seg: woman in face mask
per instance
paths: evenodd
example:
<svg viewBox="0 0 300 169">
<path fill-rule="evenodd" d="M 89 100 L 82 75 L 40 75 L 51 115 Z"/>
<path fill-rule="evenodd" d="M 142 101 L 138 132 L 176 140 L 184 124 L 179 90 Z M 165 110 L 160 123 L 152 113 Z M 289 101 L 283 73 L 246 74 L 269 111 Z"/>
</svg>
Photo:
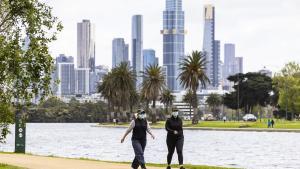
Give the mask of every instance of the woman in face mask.
<svg viewBox="0 0 300 169">
<path fill-rule="evenodd" d="M 144 110 L 138 110 L 137 117 L 136 119 L 131 121 L 130 127 L 129 127 L 121 140 L 121 143 L 123 143 L 127 135 L 132 131 L 132 145 L 134 150 L 135 156 L 135 157 L 131 165 L 132 169 L 138 169 L 138 168 L 140 165 L 142 169 L 146 169 L 144 155 L 144 151 L 146 146 L 147 138 L 147 133 L 149 133 L 153 139 L 155 139 L 154 135 L 152 133 L 148 122 L 146 118 L 146 114 Z"/>
<path fill-rule="evenodd" d="M 168 133 L 167 136 L 167 140 L 166 140 L 168 148 L 167 163 L 168 164 L 167 169 L 171 169 L 171 165 L 172 157 L 176 148 L 178 156 L 179 166 L 180 164 L 180 169 L 184 169 L 183 164 L 183 151 L 184 137 L 183 133 L 182 122 L 181 118 L 178 117 L 178 110 L 177 108 L 173 108 L 171 117 L 166 121 L 165 127 Z"/>
</svg>

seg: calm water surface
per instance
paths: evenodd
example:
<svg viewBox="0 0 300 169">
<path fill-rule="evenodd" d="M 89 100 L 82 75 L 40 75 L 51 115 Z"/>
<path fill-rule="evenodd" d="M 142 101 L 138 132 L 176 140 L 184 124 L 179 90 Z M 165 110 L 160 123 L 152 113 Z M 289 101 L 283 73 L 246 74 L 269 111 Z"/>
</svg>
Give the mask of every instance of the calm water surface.
<svg viewBox="0 0 300 169">
<path fill-rule="evenodd" d="M 294 133 L 278 133 L 256 132 L 205 131 L 188 131 L 184 131 L 185 137 L 184 153 L 185 163 L 245 168 L 248 169 L 300 169 L 300 134 Z M 114 128 L 91 127 L 97 124 L 27 124 L 27 152 L 40 155 L 51 155 L 65 157 L 73 157 L 78 158 L 80 157 L 112 161 L 131 161 L 134 157 L 129 136 L 124 144 L 120 144 L 120 140 L 126 129 Z M 164 129 L 152 129 L 156 136 L 156 140 L 153 140 L 149 137 L 145 154 L 147 162 L 158 163 L 166 163 L 167 148 L 165 143 L 166 133 Z M 14 135 L 9 135 L 7 144 L 0 144 L 0 151 L 6 151 L 10 152 L 14 151 Z M 14 133 L 14 127 L 12 126 L 12 133 Z M 173 157 L 176 159 L 177 155 Z"/>
</svg>

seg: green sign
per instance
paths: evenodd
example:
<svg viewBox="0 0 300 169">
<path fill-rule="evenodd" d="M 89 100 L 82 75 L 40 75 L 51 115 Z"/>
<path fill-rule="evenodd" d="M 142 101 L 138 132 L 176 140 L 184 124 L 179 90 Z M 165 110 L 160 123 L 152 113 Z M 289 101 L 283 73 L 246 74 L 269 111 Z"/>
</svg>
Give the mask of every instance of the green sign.
<svg viewBox="0 0 300 169">
<path fill-rule="evenodd" d="M 17 111 L 16 116 L 15 133 L 15 153 L 25 153 L 26 137 L 26 124 L 24 116 L 21 115 L 23 114 L 19 111 Z"/>
</svg>

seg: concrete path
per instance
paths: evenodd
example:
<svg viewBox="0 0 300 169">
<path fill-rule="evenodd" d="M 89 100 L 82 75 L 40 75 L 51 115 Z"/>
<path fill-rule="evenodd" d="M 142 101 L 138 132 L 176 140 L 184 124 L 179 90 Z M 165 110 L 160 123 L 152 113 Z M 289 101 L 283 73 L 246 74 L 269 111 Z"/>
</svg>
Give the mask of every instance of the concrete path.
<svg viewBox="0 0 300 169">
<path fill-rule="evenodd" d="M 117 164 L 102 162 L 85 160 L 71 159 L 64 158 L 46 157 L 29 155 L 13 154 L 1 154 L 0 152 L 0 163 L 22 167 L 30 169 L 130 169 L 130 165 L 122 164 Z M 152 167 L 148 167 L 148 169 L 164 169 L 162 168 Z"/>
</svg>

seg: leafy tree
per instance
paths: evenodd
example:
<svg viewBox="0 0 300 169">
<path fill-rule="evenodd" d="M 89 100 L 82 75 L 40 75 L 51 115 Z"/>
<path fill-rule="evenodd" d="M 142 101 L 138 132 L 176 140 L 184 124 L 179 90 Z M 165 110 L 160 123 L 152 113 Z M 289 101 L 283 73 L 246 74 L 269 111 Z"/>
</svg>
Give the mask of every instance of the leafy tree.
<svg viewBox="0 0 300 169">
<path fill-rule="evenodd" d="M 276 85 L 275 85 L 278 90 L 279 94 L 279 106 L 281 109 L 282 112 L 283 110 L 286 114 L 286 118 L 288 119 L 288 115 L 292 120 L 294 118 L 295 114 L 299 114 L 300 112 L 300 65 L 294 62 L 289 62 L 291 63 L 286 64 L 282 70 L 279 73 L 275 74 L 274 81 Z M 292 112 L 291 113 L 290 117 L 288 114 L 288 112 Z"/>
<path fill-rule="evenodd" d="M 175 97 L 170 90 L 166 89 L 167 90 L 164 90 L 161 96 L 160 101 L 161 103 L 165 105 L 166 111 L 165 109 L 166 113 L 168 113 L 169 107 L 173 105 L 173 101 L 175 100 Z"/>
<path fill-rule="evenodd" d="M 214 117 L 219 117 L 218 110 L 217 108 L 222 104 L 222 99 L 218 94 L 214 93 L 213 93 L 209 95 L 206 101 L 206 102 L 212 110 Z"/>
<path fill-rule="evenodd" d="M 271 93 L 275 91 L 272 79 L 266 75 L 265 74 L 257 73 L 248 73 L 244 74 L 240 73 L 229 77 L 228 80 L 234 83 L 233 87 L 234 91 L 230 93 L 225 94 L 224 100 L 224 104 L 228 107 L 234 109 L 239 109 L 243 108 L 246 114 L 247 113 L 251 113 L 253 112 L 253 108 L 258 105 L 263 107 L 269 104 L 271 104 L 272 96 L 271 98 Z M 239 114 L 237 114 L 238 120 L 239 118 Z"/>
<path fill-rule="evenodd" d="M 152 123 L 156 123 L 157 119 L 156 118 L 156 101 L 165 88 L 165 75 L 164 75 L 161 67 L 157 64 L 155 65 L 151 65 L 147 66 L 144 72 L 142 72 L 143 82 L 141 88 L 141 95 L 144 95 L 141 97 L 145 98 L 148 102 L 152 101 Z"/>
<path fill-rule="evenodd" d="M 195 99 L 196 97 L 197 99 L 197 91 L 200 86 L 205 87 L 207 83 L 209 83 L 210 82 L 205 72 L 206 68 L 205 69 L 206 62 L 204 53 L 198 51 L 194 51 L 193 50 L 192 55 L 188 55 L 185 59 L 184 58 L 180 64 L 180 70 L 181 72 L 178 77 L 180 81 L 180 83 L 184 88 L 192 91 Z M 194 102 L 193 106 L 194 110 L 194 116 L 193 122 L 198 124 L 198 114 L 196 113 L 195 112 L 198 112 L 198 102 Z"/>
<path fill-rule="evenodd" d="M 0 104 L 5 107 L 14 99 L 16 103 L 25 103 L 30 101 L 34 96 L 39 95 L 43 98 L 50 93 L 50 86 L 51 74 L 53 71 L 53 60 L 49 53 L 48 47 L 49 43 L 56 39 L 56 35 L 62 28 L 62 26 L 58 19 L 52 15 L 52 8 L 37 0 L 1 0 L 0 3 Z M 0 121 L 1 126 L 0 129 L 3 134 L 1 139 L 4 139 L 7 133 L 7 124 L 13 121 L 6 119 L 12 119 L 12 113 L 8 110 L 2 113 L 3 117 Z"/>
</svg>

